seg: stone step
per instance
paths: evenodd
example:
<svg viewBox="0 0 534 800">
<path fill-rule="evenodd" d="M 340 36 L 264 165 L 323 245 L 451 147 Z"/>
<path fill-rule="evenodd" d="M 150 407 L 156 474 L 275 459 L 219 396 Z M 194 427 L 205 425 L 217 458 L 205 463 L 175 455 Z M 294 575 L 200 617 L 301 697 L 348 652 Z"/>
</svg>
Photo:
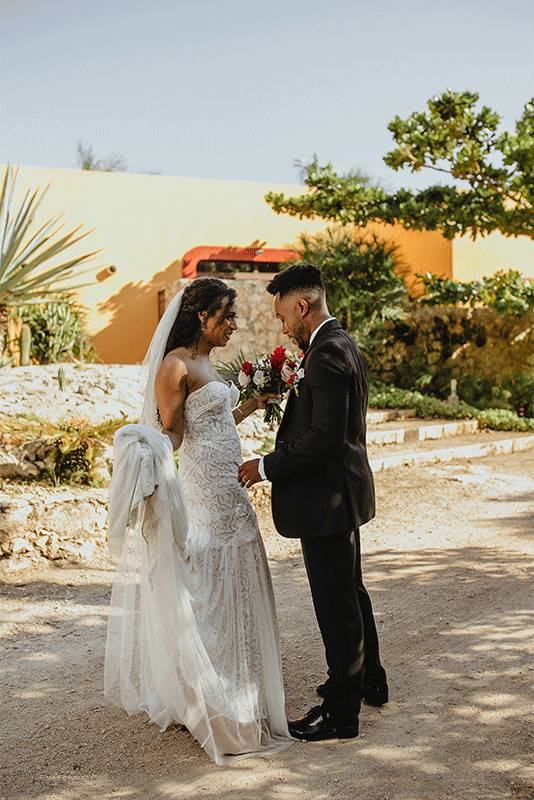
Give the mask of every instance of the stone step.
<svg viewBox="0 0 534 800">
<path fill-rule="evenodd" d="M 477 458 L 492 454 L 503 454 L 523 450 L 534 450 L 534 433 L 525 433 L 482 430 L 475 433 L 459 435 L 456 437 L 453 445 L 448 441 L 443 441 L 438 444 L 430 439 L 415 440 L 411 443 L 371 444 L 367 447 L 371 467 L 374 472 L 385 469 L 407 465 L 442 462 L 458 459 L 466 459 Z"/>
<path fill-rule="evenodd" d="M 383 409 L 369 408 L 367 414 L 367 421 L 368 425 L 378 424 L 394 420 L 402 420 L 415 417 L 415 409 Z"/>
<path fill-rule="evenodd" d="M 380 445 L 391 444 L 401 444 L 405 442 L 441 439 L 445 437 L 458 436 L 476 433 L 479 429 L 479 424 L 477 420 L 456 420 L 452 421 L 444 419 L 422 420 L 423 419 L 406 418 L 400 426 L 398 419 L 377 424 L 371 424 L 367 431 L 367 443 Z"/>
</svg>

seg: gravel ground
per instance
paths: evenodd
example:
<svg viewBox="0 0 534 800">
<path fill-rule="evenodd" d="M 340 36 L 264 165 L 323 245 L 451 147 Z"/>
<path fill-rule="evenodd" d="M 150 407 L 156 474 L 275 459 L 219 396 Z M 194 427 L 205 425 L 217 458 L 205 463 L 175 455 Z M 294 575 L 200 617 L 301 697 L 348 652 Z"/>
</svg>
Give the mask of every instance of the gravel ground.
<svg viewBox="0 0 534 800">
<path fill-rule="evenodd" d="M 277 757 L 247 759 L 230 768 L 216 767 L 186 732 L 171 728 L 161 734 L 142 714 L 129 718 L 124 711 L 107 704 L 102 697 L 105 631 L 113 564 L 106 558 L 73 568 L 41 567 L 4 570 L 1 604 L 3 627 L 2 780 L 0 798 L 23 800 L 104 800 L 108 798 L 240 800 L 327 800 L 493 800 L 534 798 L 532 703 L 532 645 L 533 455 L 529 451 L 445 464 L 403 467 L 377 474 L 378 516 L 362 530 L 366 582 L 374 603 L 381 640 L 382 659 L 388 673 L 392 700 L 381 710 L 363 706 L 360 737 L 346 742 L 298 743 Z M 275 534 L 267 505 L 256 506 L 271 563 L 281 629 L 288 716 L 293 719 L 317 702 L 313 689 L 324 677 L 324 660 L 298 544 Z"/>
</svg>

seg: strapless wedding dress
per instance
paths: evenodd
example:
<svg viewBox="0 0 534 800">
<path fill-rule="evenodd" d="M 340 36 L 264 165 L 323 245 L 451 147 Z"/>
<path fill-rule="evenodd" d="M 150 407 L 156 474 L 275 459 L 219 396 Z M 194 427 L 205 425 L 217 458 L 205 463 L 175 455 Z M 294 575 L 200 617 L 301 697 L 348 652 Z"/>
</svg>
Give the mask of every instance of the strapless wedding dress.
<svg viewBox="0 0 534 800">
<path fill-rule="evenodd" d="M 183 723 L 218 764 L 226 765 L 238 758 L 279 752 L 292 744 L 286 721 L 279 640 L 271 578 L 257 520 L 245 489 L 239 484 L 237 473 L 243 457 L 232 411 L 240 396 L 236 386 L 213 380 L 188 396 L 184 409 L 184 437 L 179 452 L 179 476 L 186 502 L 189 525 L 185 542 L 179 547 L 170 537 L 170 545 L 156 556 L 145 530 L 129 548 L 140 547 L 140 566 L 135 577 L 131 569 L 123 567 L 123 574 L 136 578 L 139 589 L 132 611 L 133 593 L 127 581 L 114 588 L 116 606 L 122 604 L 122 629 L 114 634 L 112 618 L 108 635 L 108 662 L 121 664 L 108 678 L 108 695 L 132 713 L 143 710 L 164 730 L 171 722 Z M 132 632 L 134 614 L 139 628 Z M 130 592 L 130 602 L 121 599 Z"/>
</svg>

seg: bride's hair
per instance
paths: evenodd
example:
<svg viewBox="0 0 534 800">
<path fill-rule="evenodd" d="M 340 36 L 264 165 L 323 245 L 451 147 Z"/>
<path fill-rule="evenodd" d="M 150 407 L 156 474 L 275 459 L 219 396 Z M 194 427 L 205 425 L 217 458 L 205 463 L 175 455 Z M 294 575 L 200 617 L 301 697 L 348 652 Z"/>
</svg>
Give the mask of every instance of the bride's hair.
<svg viewBox="0 0 534 800">
<path fill-rule="evenodd" d="M 222 309 L 228 308 L 236 299 L 236 291 L 217 278 L 196 278 L 184 290 L 180 308 L 168 337 L 163 357 L 178 347 L 187 347 L 198 342 L 202 329 L 199 313 L 206 312 L 209 318 Z"/>
</svg>

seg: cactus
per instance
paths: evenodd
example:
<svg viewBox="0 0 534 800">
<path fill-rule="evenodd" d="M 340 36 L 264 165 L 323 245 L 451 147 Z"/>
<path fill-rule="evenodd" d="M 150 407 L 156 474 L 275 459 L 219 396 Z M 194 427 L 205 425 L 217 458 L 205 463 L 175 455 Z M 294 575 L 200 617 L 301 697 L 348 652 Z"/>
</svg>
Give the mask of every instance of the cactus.
<svg viewBox="0 0 534 800">
<path fill-rule="evenodd" d="M 32 338 L 31 330 L 28 324 L 24 323 L 21 327 L 20 340 L 20 360 L 21 366 L 27 366 L 30 362 L 30 353 Z"/>
<path fill-rule="evenodd" d="M 66 377 L 65 370 L 63 366 L 60 366 L 58 370 L 58 374 L 57 376 L 58 380 L 59 388 L 61 391 L 66 391 Z"/>
</svg>

